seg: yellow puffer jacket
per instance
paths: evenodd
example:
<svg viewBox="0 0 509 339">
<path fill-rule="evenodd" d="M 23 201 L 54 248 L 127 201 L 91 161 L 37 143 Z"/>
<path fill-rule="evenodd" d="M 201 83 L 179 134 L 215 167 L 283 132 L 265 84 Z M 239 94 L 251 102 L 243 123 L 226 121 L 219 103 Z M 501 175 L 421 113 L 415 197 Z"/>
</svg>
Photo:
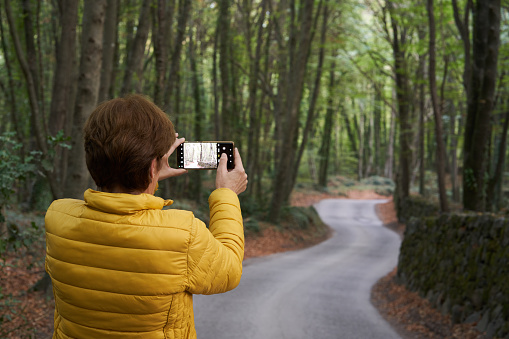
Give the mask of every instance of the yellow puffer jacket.
<svg viewBox="0 0 509 339">
<path fill-rule="evenodd" d="M 210 225 L 209 229 L 189 211 L 161 209 L 173 202 L 147 194 L 136 195 L 109 193 L 87 190 L 84 195 L 85 201 L 69 199 L 58 200 L 52 203 L 45 217 L 47 246 L 46 269 L 52 280 L 55 299 L 54 338 L 120 338 L 124 339 L 145 338 L 196 338 L 193 310 L 192 294 L 211 294 L 229 291 L 237 286 L 241 278 L 244 243 L 242 216 L 237 195 L 229 189 L 217 189 L 209 196 L 210 214 Z"/>
</svg>

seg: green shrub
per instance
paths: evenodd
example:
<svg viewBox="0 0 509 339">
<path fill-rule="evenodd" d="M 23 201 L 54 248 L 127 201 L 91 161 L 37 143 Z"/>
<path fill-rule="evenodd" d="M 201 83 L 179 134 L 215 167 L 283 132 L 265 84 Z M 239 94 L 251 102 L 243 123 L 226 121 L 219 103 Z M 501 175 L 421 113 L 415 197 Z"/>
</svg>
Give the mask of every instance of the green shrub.
<svg viewBox="0 0 509 339">
<path fill-rule="evenodd" d="M 291 225 L 294 225 L 301 229 L 306 229 L 313 225 L 318 225 L 322 223 L 321 219 L 316 211 L 313 206 L 305 207 L 297 207 L 291 206 L 283 209 L 282 214 L 282 219 Z"/>
<path fill-rule="evenodd" d="M 370 176 L 372 177 L 368 177 L 361 180 L 361 183 L 365 185 L 380 186 L 388 186 L 392 188 L 396 187 L 395 186 L 395 183 L 389 178 L 387 178 L 379 176 Z"/>
<path fill-rule="evenodd" d="M 260 226 L 259 222 L 256 218 L 252 217 L 251 217 L 244 219 L 244 228 L 246 233 L 259 233 L 260 231 Z"/>
</svg>

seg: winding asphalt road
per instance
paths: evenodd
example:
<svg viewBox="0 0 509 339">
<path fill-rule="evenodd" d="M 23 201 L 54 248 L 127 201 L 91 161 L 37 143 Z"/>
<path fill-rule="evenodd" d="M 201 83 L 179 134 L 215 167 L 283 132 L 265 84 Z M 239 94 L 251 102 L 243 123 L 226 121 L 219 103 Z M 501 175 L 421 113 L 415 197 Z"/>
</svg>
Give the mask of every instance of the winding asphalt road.
<svg viewBox="0 0 509 339">
<path fill-rule="evenodd" d="M 333 236 L 325 242 L 307 249 L 245 260 L 242 280 L 236 289 L 228 293 L 210 296 L 195 295 L 194 300 L 195 320 L 198 339 L 295 339 L 382 338 L 401 338 L 380 315 L 370 302 L 370 290 L 374 283 L 396 266 L 400 243 L 399 235 L 382 226 L 375 213 L 375 205 L 382 201 L 332 199 L 321 201 L 315 206 L 323 221 L 334 230 Z"/>
</svg>

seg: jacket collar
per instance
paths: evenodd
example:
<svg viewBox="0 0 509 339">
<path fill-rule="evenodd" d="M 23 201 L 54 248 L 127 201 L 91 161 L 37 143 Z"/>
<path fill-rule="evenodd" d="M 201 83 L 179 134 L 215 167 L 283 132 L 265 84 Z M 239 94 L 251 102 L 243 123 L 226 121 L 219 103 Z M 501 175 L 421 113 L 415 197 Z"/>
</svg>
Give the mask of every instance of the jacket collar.
<svg viewBox="0 0 509 339">
<path fill-rule="evenodd" d="M 145 193 L 137 195 L 121 193 L 110 193 L 92 190 L 93 189 L 88 189 L 84 194 L 85 203 L 90 207 L 94 209 L 108 213 L 121 214 L 132 214 L 142 210 L 157 209 L 161 209 L 165 206 L 170 206 L 173 202 L 172 200 L 165 200 L 150 194 Z"/>
</svg>

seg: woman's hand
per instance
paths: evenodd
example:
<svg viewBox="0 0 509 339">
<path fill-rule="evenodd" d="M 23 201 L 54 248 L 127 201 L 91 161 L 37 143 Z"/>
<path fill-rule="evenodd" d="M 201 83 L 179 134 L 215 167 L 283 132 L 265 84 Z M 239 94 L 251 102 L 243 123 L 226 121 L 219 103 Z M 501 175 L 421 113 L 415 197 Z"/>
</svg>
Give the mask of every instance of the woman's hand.
<svg viewBox="0 0 509 339">
<path fill-rule="evenodd" d="M 175 149 L 185 141 L 185 138 L 177 138 L 172 146 L 171 146 L 169 151 L 163 156 L 162 160 L 163 164 L 161 169 L 159 173 L 159 177 L 158 180 L 160 181 L 166 179 L 170 177 L 175 177 L 187 173 L 187 169 L 178 169 L 170 167 L 169 163 L 168 162 L 169 157 L 175 150 Z M 176 137 L 178 137 L 178 133 L 176 133 Z"/>
<path fill-rule="evenodd" d="M 224 152 L 221 156 L 217 171 L 216 178 L 216 188 L 229 188 L 238 195 L 246 190 L 248 181 L 247 179 L 247 175 L 243 167 L 242 161 L 239 152 L 237 148 L 235 148 L 235 168 L 229 171 L 227 168 L 227 156 Z"/>
</svg>

